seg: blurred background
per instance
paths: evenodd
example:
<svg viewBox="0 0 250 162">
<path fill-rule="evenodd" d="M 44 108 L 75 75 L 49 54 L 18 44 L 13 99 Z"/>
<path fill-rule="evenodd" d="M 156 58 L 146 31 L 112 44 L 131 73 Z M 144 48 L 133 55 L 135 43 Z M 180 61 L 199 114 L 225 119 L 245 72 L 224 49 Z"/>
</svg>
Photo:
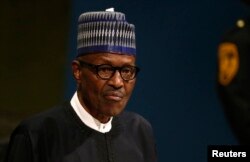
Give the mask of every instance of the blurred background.
<svg viewBox="0 0 250 162">
<path fill-rule="evenodd" d="M 105 0 L 60 0 L 45 0 L 41 1 L 35 0 L 0 0 L 0 56 L 0 81 L 1 85 L 0 96 L 0 160 L 3 155 L 11 132 L 22 119 L 42 111 L 71 98 L 75 90 L 75 84 L 71 74 L 71 61 L 76 55 L 77 18 L 82 12 L 104 10 L 113 6 L 116 10 L 125 13 L 127 20 L 136 25 L 137 43 L 137 63 L 142 69 L 137 80 L 137 84 L 132 97 L 128 105 L 127 110 L 138 112 L 151 122 L 155 134 L 160 162 L 173 161 L 203 162 L 207 161 L 207 145 L 230 145 L 239 143 L 230 126 L 217 93 L 217 49 L 224 33 L 231 29 L 239 19 L 248 17 L 250 12 L 248 7 L 239 0 L 192 0 L 188 1 L 180 0 Z"/>
</svg>

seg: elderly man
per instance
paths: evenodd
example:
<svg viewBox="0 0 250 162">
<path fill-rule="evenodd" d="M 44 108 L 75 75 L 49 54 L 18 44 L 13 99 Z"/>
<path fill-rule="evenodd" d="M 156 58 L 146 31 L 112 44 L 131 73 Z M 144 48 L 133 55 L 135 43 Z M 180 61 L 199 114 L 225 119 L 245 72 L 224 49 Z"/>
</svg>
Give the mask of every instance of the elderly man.
<svg viewBox="0 0 250 162">
<path fill-rule="evenodd" d="M 29 162 L 156 162 L 155 144 L 151 125 L 142 117 L 134 113 L 123 111 L 130 97 L 134 87 L 139 69 L 135 64 L 136 58 L 135 38 L 134 25 L 127 22 L 124 13 L 107 11 L 101 12 L 90 12 L 84 13 L 79 17 L 78 36 L 78 52 L 76 57 L 72 64 L 73 75 L 77 84 L 77 90 L 70 102 L 57 106 L 46 112 L 26 120 L 19 125 L 12 134 L 10 143 L 6 159 L 7 162 L 18 162 L 22 161 Z"/>
</svg>

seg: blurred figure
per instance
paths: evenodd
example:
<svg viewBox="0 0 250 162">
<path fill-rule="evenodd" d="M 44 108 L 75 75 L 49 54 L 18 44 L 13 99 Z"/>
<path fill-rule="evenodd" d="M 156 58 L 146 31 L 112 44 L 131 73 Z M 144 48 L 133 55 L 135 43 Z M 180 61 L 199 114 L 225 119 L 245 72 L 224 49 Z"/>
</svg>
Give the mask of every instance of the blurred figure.
<svg viewBox="0 0 250 162">
<path fill-rule="evenodd" d="M 250 144 L 250 24 L 249 18 L 237 20 L 235 27 L 225 34 L 218 49 L 218 92 L 224 108 L 224 110 L 229 121 L 232 129 L 240 144 Z M 250 5 L 250 0 L 242 0 L 245 4 Z"/>
</svg>

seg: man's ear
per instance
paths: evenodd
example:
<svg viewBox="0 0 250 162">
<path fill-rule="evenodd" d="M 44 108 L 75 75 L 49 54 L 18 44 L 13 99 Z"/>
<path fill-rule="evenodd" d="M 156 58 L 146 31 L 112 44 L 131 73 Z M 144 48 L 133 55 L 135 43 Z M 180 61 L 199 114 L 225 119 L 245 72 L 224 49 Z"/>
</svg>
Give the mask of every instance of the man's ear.
<svg viewBox="0 0 250 162">
<path fill-rule="evenodd" d="M 75 59 L 72 63 L 72 72 L 74 77 L 77 82 L 80 81 L 81 77 L 81 71 L 80 67 L 81 69 L 79 62 L 76 60 Z"/>
</svg>

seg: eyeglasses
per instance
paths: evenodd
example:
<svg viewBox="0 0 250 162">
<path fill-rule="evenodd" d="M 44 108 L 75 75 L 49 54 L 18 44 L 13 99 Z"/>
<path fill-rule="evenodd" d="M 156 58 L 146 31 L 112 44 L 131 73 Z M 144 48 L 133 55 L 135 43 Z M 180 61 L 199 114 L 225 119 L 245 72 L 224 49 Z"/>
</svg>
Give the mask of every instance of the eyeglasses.
<svg viewBox="0 0 250 162">
<path fill-rule="evenodd" d="M 115 67 L 111 65 L 107 64 L 96 65 L 88 63 L 78 60 L 81 66 L 86 66 L 93 69 L 98 77 L 99 77 L 104 80 L 108 80 L 108 79 L 112 78 L 116 71 L 117 70 L 119 71 L 120 75 L 121 76 L 123 80 L 127 81 L 129 80 L 133 80 L 136 76 L 140 69 L 138 67 L 134 66 L 130 66 L 130 65 L 119 67 Z"/>
</svg>

